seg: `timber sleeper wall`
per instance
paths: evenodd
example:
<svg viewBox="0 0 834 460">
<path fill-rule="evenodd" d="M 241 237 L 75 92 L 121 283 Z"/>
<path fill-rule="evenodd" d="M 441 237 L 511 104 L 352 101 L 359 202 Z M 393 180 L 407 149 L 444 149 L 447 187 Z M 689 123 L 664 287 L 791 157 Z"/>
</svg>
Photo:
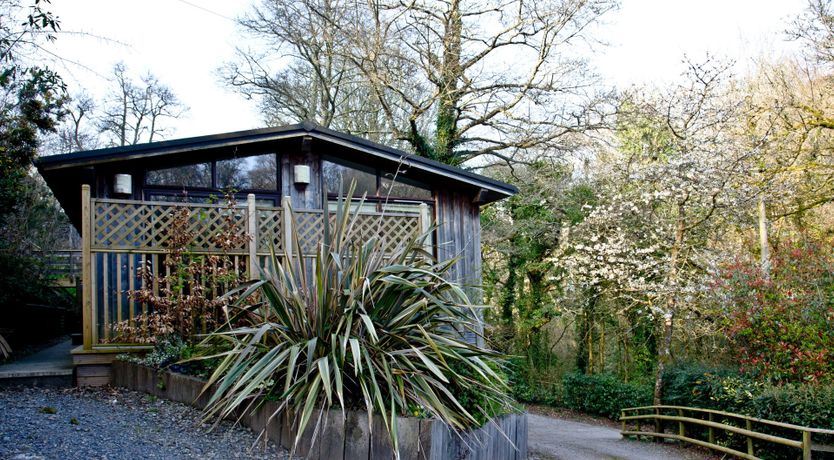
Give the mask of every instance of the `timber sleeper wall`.
<svg viewBox="0 0 834 460">
<path fill-rule="evenodd" d="M 510 414 L 494 419 L 479 429 L 459 434 L 451 431 L 445 423 L 435 419 L 398 418 L 398 438 L 400 458 L 404 460 L 437 460 L 458 459 L 462 460 L 527 459 L 527 414 Z M 306 430 L 297 447 L 297 454 L 309 459 L 344 460 L 365 460 L 389 459 L 394 456 L 388 434 L 380 419 L 376 418 L 371 422 L 374 430 L 370 431 L 366 412 L 349 411 L 344 418 L 341 411 L 331 410 L 323 414 L 316 442 L 311 444 L 313 426 Z M 151 369 L 141 365 L 117 360 L 113 362 L 113 385 L 148 393 L 203 409 L 208 402 L 209 394 L 199 395 L 205 382 L 189 376 Z M 257 432 L 263 432 L 271 440 L 289 450 L 293 440 L 290 433 L 290 421 L 286 418 L 278 419 L 269 417 L 278 407 L 278 403 L 269 401 L 256 410 L 241 417 L 239 422 Z"/>
</svg>

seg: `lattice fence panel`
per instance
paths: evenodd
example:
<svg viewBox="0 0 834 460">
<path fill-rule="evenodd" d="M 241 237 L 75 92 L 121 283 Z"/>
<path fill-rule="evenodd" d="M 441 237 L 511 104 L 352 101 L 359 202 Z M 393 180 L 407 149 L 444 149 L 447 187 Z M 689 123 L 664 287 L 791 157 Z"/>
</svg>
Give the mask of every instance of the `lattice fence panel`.
<svg viewBox="0 0 834 460">
<path fill-rule="evenodd" d="M 242 208 L 230 209 L 218 206 L 187 206 L 161 203 L 93 200 L 92 245 L 93 249 L 115 249 L 160 251 L 167 248 L 172 234 L 171 228 L 178 213 L 185 209 L 189 214 L 187 230 L 194 235 L 189 249 L 196 252 L 218 252 L 223 250 L 215 241 L 217 235 L 223 233 L 230 226 L 229 220 L 236 229 L 235 233 L 239 236 L 246 235 L 246 210 Z M 245 241 L 230 250 L 241 252 L 245 250 Z"/>
<path fill-rule="evenodd" d="M 391 253 L 406 240 L 420 234 L 420 220 L 418 216 L 367 214 L 360 214 L 356 219 L 350 236 L 352 240 L 361 244 L 375 237 L 383 246 L 385 252 Z M 334 221 L 333 215 L 330 222 Z"/>
<path fill-rule="evenodd" d="M 276 253 L 282 253 L 284 249 L 283 240 L 283 215 L 281 210 L 277 208 L 258 208 L 257 212 L 258 232 L 258 244 L 257 249 L 258 253 L 269 253 L 273 246 Z"/>
<path fill-rule="evenodd" d="M 299 239 L 299 243 L 304 254 L 310 254 L 315 253 L 323 237 L 323 213 L 316 211 L 299 211 L 294 213 L 293 223 L 295 226 Z M 286 244 L 292 244 L 290 241 Z"/>
</svg>

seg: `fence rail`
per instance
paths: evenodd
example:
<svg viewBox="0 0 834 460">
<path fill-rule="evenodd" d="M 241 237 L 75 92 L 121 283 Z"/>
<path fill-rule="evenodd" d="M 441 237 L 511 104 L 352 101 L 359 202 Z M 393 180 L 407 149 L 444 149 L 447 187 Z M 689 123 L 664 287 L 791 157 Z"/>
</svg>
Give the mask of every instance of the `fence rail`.
<svg viewBox="0 0 834 460">
<path fill-rule="evenodd" d="M 302 253 L 295 256 L 312 258 L 323 236 L 324 218 L 335 221 L 334 213 L 325 210 L 305 209 L 291 210 L 289 197 L 284 198 L 280 207 L 257 206 L 255 196 L 250 194 L 245 204 L 233 206 L 214 204 L 178 203 L 96 198 L 91 198 L 89 186 L 82 186 L 82 241 L 81 258 L 84 349 L 89 349 L 109 342 L 113 325 L 133 320 L 148 311 L 148 307 L 137 302 L 129 295 L 130 291 L 147 287 L 141 273 L 142 268 L 149 269 L 155 276 L 164 274 L 164 259 L 174 236 L 170 230 L 175 219 L 182 219 L 182 210 L 188 210 L 184 229 L 193 236 L 187 250 L 192 255 L 224 254 L 232 259 L 236 272 L 252 279 L 268 266 L 272 251 L 279 257 L 286 257 L 294 250 L 289 242 L 294 230 L 298 233 Z M 431 227 L 427 204 L 419 204 L 413 212 L 360 212 L 354 221 L 351 237 L 359 241 L 377 238 L 388 252 L 410 237 L 425 232 Z M 218 240 L 217 234 L 235 233 L 234 244 L 228 245 Z"/>
<path fill-rule="evenodd" d="M 67 249 L 63 250 L 58 250 L 44 251 L 39 253 L 43 259 L 45 275 L 51 286 L 66 287 L 75 287 L 82 274 L 81 265 L 82 254 L 80 249 Z"/>
<path fill-rule="evenodd" d="M 834 452 L 834 445 L 813 443 L 815 438 L 824 437 L 831 441 L 834 437 L 834 430 L 812 428 L 721 411 L 681 406 L 657 405 L 622 409 L 620 420 L 622 424 L 621 435 L 626 436 L 634 436 L 638 439 L 642 436 L 677 440 L 705 447 L 742 458 L 754 460 L 760 458 L 755 455 L 754 440 L 780 445 L 801 451 L 803 460 L 810 460 L 813 452 Z M 728 445 L 723 445 L 717 441 L 718 434 L 738 435 L 746 440 L 746 451 L 740 451 Z M 794 434 L 795 438 L 764 433 L 765 428 Z M 696 426 L 706 430 L 706 439 L 695 438 L 692 428 Z M 665 430 L 670 423 L 677 429 L 670 433 Z M 652 430 L 643 432 L 643 421 Z M 636 428 L 629 427 L 632 422 Z"/>
</svg>

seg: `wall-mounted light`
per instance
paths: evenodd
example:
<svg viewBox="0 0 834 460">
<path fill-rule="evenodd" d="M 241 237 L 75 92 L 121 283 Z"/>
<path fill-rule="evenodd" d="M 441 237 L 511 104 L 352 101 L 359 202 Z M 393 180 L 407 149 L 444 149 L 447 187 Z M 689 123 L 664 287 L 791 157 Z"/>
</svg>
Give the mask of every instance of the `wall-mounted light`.
<svg viewBox="0 0 834 460">
<path fill-rule="evenodd" d="M 113 193 L 115 194 L 132 195 L 133 192 L 132 187 L 132 176 L 129 174 L 115 174 L 113 181 Z"/>
<path fill-rule="evenodd" d="M 306 185 L 310 183 L 310 167 L 306 165 L 294 165 L 294 183 L 297 185 Z"/>
</svg>

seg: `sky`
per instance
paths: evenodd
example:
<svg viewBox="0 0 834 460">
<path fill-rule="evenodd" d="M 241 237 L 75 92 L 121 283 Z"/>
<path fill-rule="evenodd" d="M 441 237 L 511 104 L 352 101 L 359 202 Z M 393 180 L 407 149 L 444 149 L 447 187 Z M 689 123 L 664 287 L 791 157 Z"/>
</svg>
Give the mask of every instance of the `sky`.
<svg viewBox="0 0 834 460">
<path fill-rule="evenodd" d="M 263 127 L 256 104 L 225 88 L 216 70 L 235 55 L 235 47 L 246 43 L 232 20 L 246 11 L 251 2 L 223 0 L 53 0 L 51 8 L 59 17 L 63 30 L 54 46 L 55 52 L 66 61 L 57 68 L 73 92 L 81 88 L 94 97 L 103 95 L 114 64 L 123 60 L 131 73 L 137 75 L 150 71 L 171 88 L 189 108 L 186 115 L 173 123 L 175 131 L 168 137 L 177 138 Z M 783 33 L 791 20 L 802 11 L 806 3 L 801 0 L 623 0 L 619 9 L 607 15 L 593 31 L 594 37 L 605 43 L 591 60 L 607 85 L 624 87 L 634 84 L 660 85 L 673 80 L 683 72 L 682 60 L 685 55 L 696 61 L 703 60 L 708 52 L 717 57 L 736 61 L 740 73 L 757 58 L 786 56 L 796 51 L 798 44 L 785 41 Z"/>
</svg>

